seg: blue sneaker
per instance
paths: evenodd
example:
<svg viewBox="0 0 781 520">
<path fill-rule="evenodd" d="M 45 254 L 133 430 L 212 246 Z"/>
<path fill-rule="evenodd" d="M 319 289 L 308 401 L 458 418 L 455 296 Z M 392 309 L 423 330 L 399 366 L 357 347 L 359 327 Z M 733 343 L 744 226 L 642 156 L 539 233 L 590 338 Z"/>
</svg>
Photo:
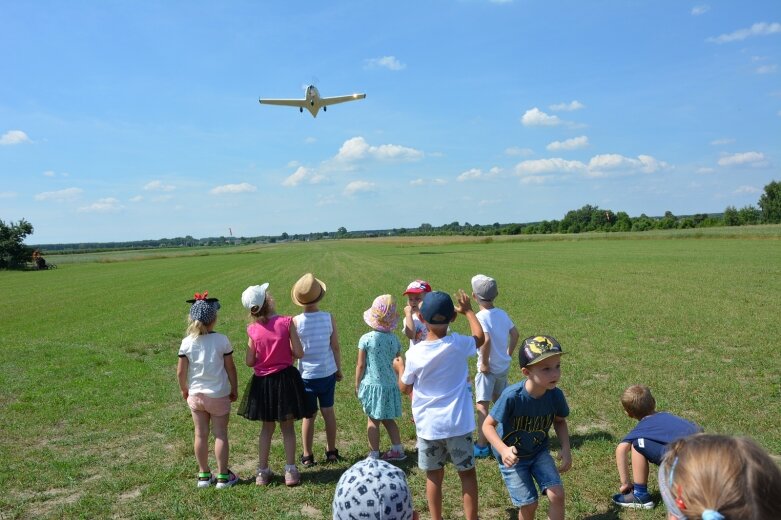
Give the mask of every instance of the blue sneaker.
<svg viewBox="0 0 781 520">
<path fill-rule="evenodd" d="M 623 507 L 635 509 L 652 509 L 655 505 L 650 495 L 651 494 L 636 495 L 631 492 L 626 494 L 616 494 L 611 498 L 615 504 Z"/>
<path fill-rule="evenodd" d="M 490 454 L 490 450 L 488 446 L 480 447 L 475 443 L 473 447 L 473 454 L 474 458 L 487 458 Z"/>
</svg>

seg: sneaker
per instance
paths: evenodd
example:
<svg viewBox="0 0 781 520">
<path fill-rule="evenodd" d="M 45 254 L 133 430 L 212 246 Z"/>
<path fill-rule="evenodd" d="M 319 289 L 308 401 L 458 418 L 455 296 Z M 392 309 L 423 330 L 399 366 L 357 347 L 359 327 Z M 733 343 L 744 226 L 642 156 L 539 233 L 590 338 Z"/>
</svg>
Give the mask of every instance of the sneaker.
<svg viewBox="0 0 781 520">
<path fill-rule="evenodd" d="M 403 450 L 395 450 L 391 449 L 380 456 L 381 459 L 385 461 L 401 461 L 406 459 L 407 457 Z"/>
<path fill-rule="evenodd" d="M 197 488 L 207 488 L 211 486 L 214 481 L 214 478 L 211 472 L 199 472 L 197 480 Z"/>
<path fill-rule="evenodd" d="M 266 470 L 259 469 L 257 473 L 256 480 L 256 485 L 261 486 L 266 486 L 270 484 L 272 479 L 274 475 L 270 469 L 264 469 Z"/>
<path fill-rule="evenodd" d="M 473 450 L 473 454 L 474 458 L 487 458 L 490 454 L 490 450 L 488 446 L 481 447 L 475 443 Z"/>
<path fill-rule="evenodd" d="M 612 499 L 615 504 L 623 507 L 637 509 L 652 509 L 655 505 L 650 495 L 651 494 L 646 494 L 638 496 L 631 492 L 624 494 L 615 494 Z"/>
<path fill-rule="evenodd" d="M 231 487 L 238 483 L 239 479 L 233 472 L 229 470 L 228 474 L 217 474 L 217 480 L 216 489 L 222 489 Z"/>
<path fill-rule="evenodd" d="M 295 486 L 299 484 L 301 479 L 299 471 L 295 466 L 290 469 L 286 469 L 284 475 L 285 485 L 290 487 Z"/>
</svg>

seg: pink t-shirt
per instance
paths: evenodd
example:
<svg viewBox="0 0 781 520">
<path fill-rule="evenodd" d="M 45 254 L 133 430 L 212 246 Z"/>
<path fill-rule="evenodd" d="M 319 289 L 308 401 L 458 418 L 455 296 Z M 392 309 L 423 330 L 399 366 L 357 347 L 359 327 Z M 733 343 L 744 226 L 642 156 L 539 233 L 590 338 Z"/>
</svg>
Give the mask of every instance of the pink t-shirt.
<svg viewBox="0 0 781 520">
<path fill-rule="evenodd" d="M 289 329 L 293 317 L 276 315 L 265 323 L 257 322 L 250 324 L 247 328 L 247 334 L 252 341 L 255 352 L 256 362 L 253 368 L 256 376 L 265 376 L 280 371 L 291 365 L 293 361 L 290 340 Z"/>
</svg>

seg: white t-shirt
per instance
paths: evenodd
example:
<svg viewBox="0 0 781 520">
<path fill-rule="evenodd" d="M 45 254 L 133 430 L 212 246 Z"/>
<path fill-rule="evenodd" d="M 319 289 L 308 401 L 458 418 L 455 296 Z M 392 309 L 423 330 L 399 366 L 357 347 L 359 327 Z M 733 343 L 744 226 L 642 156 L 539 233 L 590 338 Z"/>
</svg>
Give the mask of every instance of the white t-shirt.
<svg viewBox="0 0 781 520">
<path fill-rule="evenodd" d="M 490 372 L 494 374 L 500 374 L 509 370 L 511 362 L 511 357 L 507 352 L 509 333 L 514 326 L 514 324 L 505 311 L 498 308 L 482 309 L 475 315 L 482 326 L 483 331 L 490 336 L 490 343 L 489 366 Z M 478 356 L 477 367 L 479 371 L 482 360 L 482 356 L 478 350 Z"/>
<path fill-rule="evenodd" d="M 298 361 L 298 366 L 302 379 L 318 379 L 333 375 L 337 370 L 333 351 L 330 343 L 333 330 L 331 316 L 328 312 L 319 311 L 310 313 L 302 313 L 293 318 L 305 355 Z"/>
<path fill-rule="evenodd" d="M 401 377 L 403 383 L 413 386 L 412 411 L 416 426 L 417 436 L 426 440 L 437 440 L 468 434 L 475 429 L 474 411 L 471 392 L 467 384 L 468 370 L 468 358 L 477 354 L 476 345 L 473 337 L 454 333 L 437 340 L 430 341 L 425 340 L 415 344 L 407 351 L 405 369 Z"/>
<path fill-rule="evenodd" d="M 422 342 L 426 338 L 428 331 L 426 326 L 419 318 L 417 313 L 412 314 L 412 319 L 414 334 L 414 339 L 411 339 L 409 345 L 411 347 L 417 343 Z"/>
<path fill-rule="evenodd" d="M 189 362 L 188 369 L 188 388 L 190 394 L 202 393 L 207 396 L 215 398 L 224 397 L 230 395 L 230 384 L 224 364 L 224 356 L 233 352 L 229 339 L 223 334 L 214 332 L 194 337 L 188 336 L 183 339 L 179 351 L 179 357 L 187 357 Z"/>
</svg>

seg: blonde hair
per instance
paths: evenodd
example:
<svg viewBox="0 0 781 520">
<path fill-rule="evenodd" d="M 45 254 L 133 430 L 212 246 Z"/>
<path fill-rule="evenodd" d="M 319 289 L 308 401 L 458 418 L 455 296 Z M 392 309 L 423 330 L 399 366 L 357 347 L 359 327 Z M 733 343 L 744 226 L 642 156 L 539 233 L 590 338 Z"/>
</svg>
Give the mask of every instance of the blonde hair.
<svg viewBox="0 0 781 520">
<path fill-rule="evenodd" d="M 650 388 L 644 385 L 634 385 L 627 388 L 623 393 L 621 397 L 621 404 L 629 415 L 638 420 L 654 413 L 656 408 L 656 404 L 655 399 L 651 393 Z"/>
<path fill-rule="evenodd" d="M 195 320 L 188 316 L 188 326 L 186 332 L 189 337 L 195 337 L 208 334 L 208 326 L 211 324 L 205 324 L 198 320 Z"/>
<path fill-rule="evenodd" d="M 256 321 L 263 323 L 267 323 L 269 319 L 273 316 L 275 311 L 275 307 L 272 300 L 268 297 L 268 293 L 262 306 L 253 305 L 250 309 L 250 314 L 254 319 Z"/>
<path fill-rule="evenodd" d="M 717 511 L 727 520 L 769 520 L 781 518 L 781 469 L 759 445 L 749 438 L 709 434 L 698 434 L 673 442 L 664 457 L 663 466 L 669 474 L 674 467 L 674 475 L 668 477 L 671 495 L 680 500 L 679 507 L 684 506 L 681 512 L 691 519 L 699 519 L 705 510 Z"/>
</svg>

